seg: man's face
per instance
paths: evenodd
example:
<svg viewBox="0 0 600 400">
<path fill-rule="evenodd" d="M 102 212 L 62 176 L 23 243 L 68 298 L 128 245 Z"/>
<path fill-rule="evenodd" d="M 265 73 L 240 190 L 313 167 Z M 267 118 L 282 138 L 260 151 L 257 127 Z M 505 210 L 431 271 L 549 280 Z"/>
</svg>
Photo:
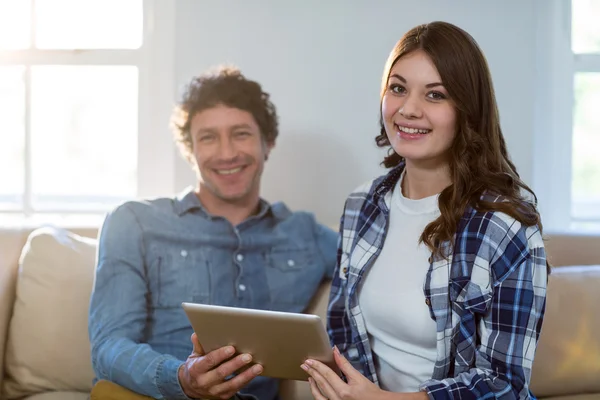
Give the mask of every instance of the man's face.
<svg viewBox="0 0 600 400">
<path fill-rule="evenodd" d="M 238 202 L 251 199 L 259 194 L 260 180 L 264 166 L 265 160 L 273 145 L 264 143 L 259 127 L 251 113 L 243 110 L 222 105 L 218 105 L 200 112 L 193 116 L 190 125 L 193 152 L 200 176 L 201 191 L 225 202 Z"/>
</svg>

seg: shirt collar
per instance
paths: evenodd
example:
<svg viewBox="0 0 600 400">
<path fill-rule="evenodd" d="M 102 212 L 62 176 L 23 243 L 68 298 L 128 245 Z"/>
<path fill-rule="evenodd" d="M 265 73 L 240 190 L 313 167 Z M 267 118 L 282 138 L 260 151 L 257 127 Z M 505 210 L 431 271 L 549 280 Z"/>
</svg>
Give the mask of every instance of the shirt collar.
<svg viewBox="0 0 600 400">
<path fill-rule="evenodd" d="M 175 198 L 174 204 L 176 215 L 181 216 L 192 211 L 199 210 L 207 216 L 211 215 L 204 207 L 197 196 L 194 188 L 190 186 L 178 194 Z M 260 218 L 270 214 L 280 219 L 288 215 L 281 207 L 273 207 L 264 199 L 260 198 L 259 202 L 260 206 L 259 211 L 253 218 Z"/>
<path fill-rule="evenodd" d="M 374 195 L 378 197 L 383 197 L 395 187 L 400 179 L 405 167 L 404 160 L 397 166 L 392 168 L 385 176 L 377 185 L 374 189 Z"/>
</svg>

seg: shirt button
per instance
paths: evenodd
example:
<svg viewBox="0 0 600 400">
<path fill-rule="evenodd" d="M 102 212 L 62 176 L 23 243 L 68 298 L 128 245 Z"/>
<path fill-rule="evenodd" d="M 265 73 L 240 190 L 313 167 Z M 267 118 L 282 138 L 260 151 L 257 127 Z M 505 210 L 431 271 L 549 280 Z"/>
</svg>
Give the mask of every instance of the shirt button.
<svg viewBox="0 0 600 400">
<path fill-rule="evenodd" d="M 429 263 L 431 264 L 433 260 L 433 258 L 431 257 L 429 257 L 428 260 Z"/>
<path fill-rule="evenodd" d="M 237 261 L 240 262 L 244 259 L 244 256 L 242 254 L 238 254 L 236 257 Z"/>
<path fill-rule="evenodd" d="M 287 262 L 287 263 L 289 267 L 293 267 L 295 264 L 294 260 L 290 259 Z"/>
<path fill-rule="evenodd" d="M 431 306 L 431 302 L 429 298 L 428 297 L 425 301 L 425 302 L 427 306 Z"/>
<path fill-rule="evenodd" d="M 348 271 L 348 268 L 346 267 L 344 267 L 342 271 L 345 275 Z"/>
<path fill-rule="evenodd" d="M 239 290 L 244 291 L 246 290 L 246 286 L 243 284 L 241 284 L 238 286 Z"/>
<path fill-rule="evenodd" d="M 181 250 L 180 255 L 183 257 L 187 257 L 188 253 L 186 250 Z"/>
</svg>

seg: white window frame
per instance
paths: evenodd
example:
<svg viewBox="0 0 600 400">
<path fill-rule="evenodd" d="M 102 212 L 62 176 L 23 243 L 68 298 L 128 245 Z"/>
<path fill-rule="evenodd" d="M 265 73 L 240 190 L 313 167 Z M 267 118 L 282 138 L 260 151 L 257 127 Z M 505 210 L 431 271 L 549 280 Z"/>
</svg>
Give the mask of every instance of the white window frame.
<svg viewBox="0 0 600 400">
<path fill-rule="evenodd" d="M 540 200 L 539 206 L 545 228 L 550 232 L 571 231 L 575 222 L 585 222 L 573 218 L 571 214 L 572 203 L 571 196 L 574 90 L 573 86 L 575 73 L 580 72 L 600 72 L 600 54 L 574 54 L 571 45 L 571 0 L 535 0 L 536 24 L 536 85 L 537 91 L 533 96 L 535 100 L 535 114 L 534 147 L 532 153 L 534 163 L 533 180 L 533 187 Z M 593 220 L 589 222 L 600 222 Z"/>
<path fill-rule="evenodd" d="M 132 65 L 138 67 L 138 133 L 137 198 L 143 198 L 168 195 L 174 193 L 176 151 L 167 127 L 175 93 L 174 87 L 175 1 L 144 0 L 143 42 L 139 49 L 107 50 L 56 50 L 34 49 L 7 51 L 0 51 L 0 66 L 15 65 L 33 66 L 38 65 Z M 0 222 L 12 213 L 11 221 L 21 218 L 25 221 L 32 220 L 43 222 L 47 219 L 55 221 L 58 214 L 64 217 L 80 214 L 101 216 L 106 210 L 100 210 L 34 211 L 31 202 L 31 136 L 29 112 L 31 86 L 27 84 L 26 89 L 25 156 L 25 195 L 23 207 L 17 210 L 0 210 Z M 26 69 L 26 74 L 30 74 L 30 69 Z"/>
</svg>

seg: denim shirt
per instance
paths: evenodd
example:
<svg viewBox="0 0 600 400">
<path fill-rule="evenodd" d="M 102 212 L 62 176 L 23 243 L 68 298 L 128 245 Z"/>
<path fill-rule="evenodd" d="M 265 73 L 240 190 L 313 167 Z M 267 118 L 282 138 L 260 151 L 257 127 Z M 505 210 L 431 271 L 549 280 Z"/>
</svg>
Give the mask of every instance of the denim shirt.
<svg viewBox="0 0 600 400">
<path fill-rule="evenodd" d="M 108 214 L 100 232 L 96 276 L 91 300 L 89 322 L 92 362 L 97 379 L 107 379 L 136 392 L 156 398 L 187 399 L 178 381 L 178 369 L 192 351 L 190 337 L 193 331 L 181 306 L 181 302 L 190 302 L 291 312 L 303 312 L 322 280 L 332 275 L 336 263 L 337 233 L 317 223 L 313 215 L 305 212 L 292 212 L 282 203 L 269 204 L 261 200 L 260 212 L 235 227 L 224 218 L 210 215 L 204 210 L 195 193 L 190 189 L 177 197 L 125 203 Z M 278 380 L 258 376 L 242 391 L 264 400 L 277 399 Z"/>
</svg>

